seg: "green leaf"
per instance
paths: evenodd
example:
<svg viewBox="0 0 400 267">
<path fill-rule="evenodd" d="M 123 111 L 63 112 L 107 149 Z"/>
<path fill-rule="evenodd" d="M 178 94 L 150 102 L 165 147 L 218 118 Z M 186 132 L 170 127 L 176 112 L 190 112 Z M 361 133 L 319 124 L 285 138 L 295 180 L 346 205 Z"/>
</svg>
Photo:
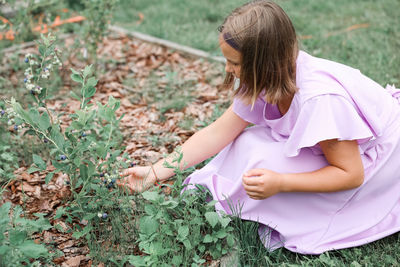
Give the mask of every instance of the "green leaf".
<svg viewBox="0 0 400 267">
<path fill-rule="evenodd" d="M 215 212 L 206 212 L 205 215 L 206 219 L 210 225 L 214 228 L 217 224 L 219 220 L 219 215 Z"/>
<path fill-rule="evenodd" d="M 159 197 L 159 193 L 154 191 L 146 191 L 142 193 L 143 198 L 149 201 L 156 201 Z"/>
<path fill-rule="evenodd" d="M 85 78 L 90 75 L 92 74 L 92 65 L 88 65 L 87 67 L 86 65 L 83 71 L 83 77 L 85 77 Z"/>
<path fill-rule="evenodd" d="M 180 204 L 176 201 L 172 200 L 168 200 L 168 201 L 163 202 L 159 205 L 164 206 L 165 206 L 169 209 L 174 209 Z"/>
<path fill-rule="evenodd" d="M 64 146 L 64 138 L 60 131 L 56 128 L 59 126 L 52 126 L 50 134 L 51 138 L 55 143 L 58 147 L 58 148 L 62 150 Z"/>
<path fill-rule="evenodd" d="M 94 163 L 93 163 L 90 161 L 84 161 L 87 162 L 88 166 L 87 164 L 88 174 L 87 172 L 88 177 L 92 177 L 95 172 L 95 167 Z"/>
<path fill-rule="evenodd" d="M 219 220 L 223 228 L 226 228 L 227 226 L 231 221 L 232 220 L 228 217 L 220 217 Z"/>
<path fill-rule="evenodd" d="M 29 110 L 29 114 L 31 118 L 35 124 L 35 126 L 37 125 L 40 119 L 40 114 L 36 108 L 30 108 Z"/>
<path fill-rule="evenodd" d="M 18 247 L 21 252 L 26 256 L 36 259 L 43 255 L 47 254 L 48 252 L 46 248 L 43 245 L 37 244 L 30 240 L 28 240 L 26 241 Z"/>
<path fill-rule="evenodd" d="M 189 232 L 189 227 L 185 225 L 186 226 L 183 226 L 179 227 L 178 232 L 178 238 L 180 238 L 182 240 L 188 236 Z"/>
<path fill-rule="evenodd" d="M 97 85 L 98 81 L 95 77 L 92 77 L 88 79 L 85 85 L 85 86 L 90 87 L 95 87 Z"/>
<path fill-rule="evenodd" d="M 39 52 L 43 58 L 45 56 L 46 48 L 44 45 L 39 45 Z"/>
<path fill-rule="evenodd" d="M 27 235 L 26 231 L 20 231 L 12 229 L 10 229 L 8 234 L 9 236 L 9 241 L 12 246 L 17 246 L 23 243 L 24 241 L 27 237 Z"/>
<path fill-rule="evenodd" d="M 85 95 L 84 93 L 85 98 L 89 98 L 93 96 L 95 94 L 96 90 L 96 88 L 92 86 L 88 87 L 85 90 Z"/>
<path fill-rule="evenodd" d="M 96 148 L 96 152 L 97 156 L 98 156 L 103 159 L 106 157 L 107 153 L 107 148 L 103 146 L 98 145 Z"/>
<path fill-rule="evenodd" d="M 144 267 L 149 266 L 145 259 L 146 259 L 146 256 L 137 256 L 129 255 L 128 258 L 129 263 L 135 266 L 140 267 Z"/>
<path fill-rule="evenodd" d="M 15 160 L 14 156 L 12 154 L 4 152 L 4 153 L 1 154 L 0 157 L 2 160 L 2 161 L 6 161 L 10 162 Z"/>
<path fill-rule="evenodd" d="M 80 178 L 84 180 L 87 180 L 88 176 L 88 169 L 86 165 L 82 164 L 81 163 L 79 167 L 80 171 Z"/>
<path fill-rule="evenodd" d="M 228 235 L 226 231 L 225 230 L 221 230 L 219 231 L 214 235 L 218 238 L 221 239 L 222 239 L 226 237 Z"/>
<path fill-rule="evenodd" d="M 72 68 L 70 68 L 70 69 L 72 73 L 80 76 L 80 72 L 79 72 Z"/>
<path fill-rule="evenodd" d="M 226 240 L 227 240 L 227 243 L 229 247 L 233 247 L 235 243 L 235 241 L 233 235 L 229 235 Z"/>
<path fill-rule="evenodd" d="M 42 170 L 34 166 L 31 166 L 27 171 L 28 175 L 29 174 Z"/>
<path fill-rule="evenodd" d="M 84 227 L 82 231 L 77 231 L 72 234 L 72 235 L 75 239 L 79 239 L 84 236 L 88 234 L 93 228 L 91 225 L 88 225 Z"/>
<path fill-rule="evenodd" d="M 198 248 L 201 253 L 203 253 L 204 252 L 206 247 L 203 245 L 199 245 Z"/>
<path fill-rule="evenodd" d="M 174 255 L 171 261 L 171 264 L 174 266 L 181 266 L 183 262 L 181 261 L 183 261 L 183 257 L 180 255 Z"/>
<path fill-rule="evenodd" d="M 77 74 L 73 74 L 70 76 L 73 81 L 77 82 L 82 84 L 83 82 L 83 80 L 81 76 Z"/>
<path fill-rule="evenodd" d="M 140 232 L 148 236 L 156 232 L 158 228 L 159 224 L 153 217 L 147 216 L 145 216 L 140 219 Z"/>
<path fill-rule="evenodd" d="M 46 166 L 47 167 L 45 162 L 43 161 L 41 157 L 35 154 L 32 155 L 34 164 L 42 170 L 46 170 Z"/>
<path fill-rule="evenodd" d="M 51 172 L 47 174 L 45 178 L 45 183 L 48 184 L 50 182 L 54 175 L 54 172 Z"/>
<path fill-rule="evenodd" d="M 34 122 L 31 117 L 29 113 L 23 109 L 21 105 L 18 102 L 17 103 L 13 97 L 11 100 L 11 105 L 14 111 L 21 116 L 23 120 L 25 120 L 28 124 L 33 125 L 35 125 Z"/>
<path fill-rule="evenodd" d="M 70 91 L 70 95 L 77 100 L 80 101 L 81 99 L 74 91 Z"/>
<path fill-rule="evenodd" d="M 187 239 L 183 241 L 183 243 L 187 250 L 191 250 L 192 248 L 192 244 L 191 246 L 190 240 Z"/>
<path fill-rule="evenodd" d="M 204 237 L 203 242 L 204 243 L 211 243 L 213 240 L 213 238 L 208 234 Z"/>
<path fill-rule="evenodd" d="M 49 115 L 45 112 L 42 116 L 40 116 L 39 122 L 39 126 L 42 131 L 47 132 L 48 128 L 51 126 L 50 121 Z"/>
<path fill-rule="evenodd" d="M 59 207 L 57 210 L 55 215 L 54 218 L 55 219 L 61 218 L 66 212 L 66 211 L 64 207 Z"/>
</svg>

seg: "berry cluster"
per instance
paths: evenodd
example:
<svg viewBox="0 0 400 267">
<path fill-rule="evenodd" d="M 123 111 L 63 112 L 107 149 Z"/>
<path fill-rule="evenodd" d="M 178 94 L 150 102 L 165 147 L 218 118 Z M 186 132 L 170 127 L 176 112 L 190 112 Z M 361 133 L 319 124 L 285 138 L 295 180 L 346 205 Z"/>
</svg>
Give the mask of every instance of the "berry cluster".
<svg viewBox="0 0 400 267">
<path fill-rule="evenodd" d="M 118 174 L 116 172 L 112 175 L 107 174 L 109 173 L 101 173 L 100 176 L 101 177 L 103 178 L 104 176 L 103 182 L 104 186 L 105 186 L 109 189 L 114 188 L 115 183 L 118 178 Z"/>
<path fill-rule="evenodd" d="M 43 89 L 42 87 L 36 84 L 39 80 L 39 78 L 35 78 L 34 73 L 38 73 L 37 69 L 39 69 L 39 77 L 45 79 L 49 79 L 50 73 L 54 66 L 58 66 L 61 67 L 62 65 L 58 55 L 61 51 L 56 48 L 48 55 L 49 59 L 47 60 L 43 59 L 42 64 L 35 60 L 35 56 L 31 54 L 27 54 L 24 61 L 26 63 L 30 66 L 24 71 L 25 76 L 24 81 L 26 89 L 33 95 L 40 94 Z M 43 67 L 44 63 L 47 64 Z"/>
<path fill-rule="evenodd" d="M 97 214 L 99 218 L 106 219 L 108 218 L 108 214 L 106 213 L 100 213 L 100 212 Z"/>
<path fill-rule="evenodd" d="M 24 126 L 24 124 L 23 123 L 19 124 L 18 125 L 15 119 L 17 117 L 17 113 L 10 107 L 11 108 L 7 108 L 4 112 L 4 110 L 1 110 L 0 114 L 2 115 L 0 116 L 6 115 L 8 119 L 8 123 L 7 121 L 8 126 L 10 126 L 14 125 L 13 129 L 15 130 L 13 131 L 17 131 L 23 128 Z"/>
</svg>

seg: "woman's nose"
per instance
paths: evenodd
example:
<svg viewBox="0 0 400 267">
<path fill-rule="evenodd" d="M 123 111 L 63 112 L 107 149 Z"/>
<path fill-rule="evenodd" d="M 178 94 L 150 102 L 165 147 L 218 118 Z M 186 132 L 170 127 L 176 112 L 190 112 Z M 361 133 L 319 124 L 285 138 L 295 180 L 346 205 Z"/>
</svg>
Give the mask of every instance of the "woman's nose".
<svg viewBox="0 0 400 267">
<path fill-rule="evenodd" d="M 234 72 L 233 71 L 233 70 L 229 63 L 226 63 L 225 66 L 225 72 L 230 73 Z"/>
</svg>

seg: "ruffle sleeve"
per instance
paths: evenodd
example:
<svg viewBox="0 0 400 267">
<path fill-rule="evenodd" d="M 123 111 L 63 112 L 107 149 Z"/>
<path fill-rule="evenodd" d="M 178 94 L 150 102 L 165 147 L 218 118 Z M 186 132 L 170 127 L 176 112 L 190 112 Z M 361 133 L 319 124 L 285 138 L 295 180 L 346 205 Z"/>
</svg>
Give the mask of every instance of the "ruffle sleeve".
<svg viewBox="0 0 400 267">
<path fill-rule="evenodd" d="M 310 147 L 314 153 L 319 154 L 322 152 L 317 144 L 321 141 L 333 139 L 344 140 L 357 140 L 359 145 L 364 143 L 371 139 L 375 138 L 373 132 L 367 122 L 359 114 L 351 102 L 346 97 L 339 95 L 327 94 L 314 97 L 307 100 L 302 106 L 295 124 L 284 148 L 284 154 L 289 157 L 297 156 L 302 148 Z"/>
<path fill-rule="evenodd" d="M 263 115 L 263 111 L 265 104 L 265 102 L 260 98 L 257 99 L 255 103 L 253 108 L 249 105 L 245 104 L 240 98 L 236 97 L 233 102 L 233 111 L 240 117 L 244 120 L 256 125 L 260 125 L 264 123 Z"/>
</svg>

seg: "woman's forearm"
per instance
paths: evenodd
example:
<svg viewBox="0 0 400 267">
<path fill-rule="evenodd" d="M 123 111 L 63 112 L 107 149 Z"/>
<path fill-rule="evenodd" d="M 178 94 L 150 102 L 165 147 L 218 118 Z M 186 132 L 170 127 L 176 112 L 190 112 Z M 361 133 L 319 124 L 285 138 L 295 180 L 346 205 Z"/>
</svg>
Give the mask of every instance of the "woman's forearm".
<svg viewBox="0 0 400 267">
<path fill-rule="evenodd" d="M 237 137 L 249 123 L 243 120 L 233 112 L 232 105 L 220 118 L 213 123 L 197 132 L 192 136 L 182 145 L 181 150 L 183 157 L 180 163 L 180 166 L 176 166 L 177 162 L 172 162 L 179 156 L 176 152 L 169 155 L 166 158 L 159 161 L 154 165 L 154 170 L 159 181 L 165 180 L 174 175 L 174 169 L 164 167 L 164 162 L 166 161 L 172 165 L 183 169 L 193 166 L 216 154 Z"/>
<path fill-rule="evenodd" d="M 164 180 L 174 175 L 174 171 L 172 168 L 168 168 L 163 165 L 167 161 L 170 165 L 178 167 L 182 170 L 195 165 L 212 156 L 222 149 L 215 138 L 208 138 L 210 134 L 206 134 L 211 130 L 205 128 L 200 131 L 196 133 L 187 140 L 181 147 L 182 159 L 180 162 L 180 166 L 177 166 L 178 162 L 174 162 L 179 156 L 179 152 L 175 152 L 169 155 L 165 158 L 160 160 L 154 165 L 154 169 L 156 173 L 158 180 Z"/>
<path fill-rule="evenodd" d="M 361 185 L 364 180 L 364 173 L 362 168 L 356 168 L 351 171 L 344 170 L 337 167 L 329 165 L 313 172 L 303 173 L 296 173 L 282 174 L 281 185 L 281 192 L 333 192 L 352 189 Z"/>
</svg>

